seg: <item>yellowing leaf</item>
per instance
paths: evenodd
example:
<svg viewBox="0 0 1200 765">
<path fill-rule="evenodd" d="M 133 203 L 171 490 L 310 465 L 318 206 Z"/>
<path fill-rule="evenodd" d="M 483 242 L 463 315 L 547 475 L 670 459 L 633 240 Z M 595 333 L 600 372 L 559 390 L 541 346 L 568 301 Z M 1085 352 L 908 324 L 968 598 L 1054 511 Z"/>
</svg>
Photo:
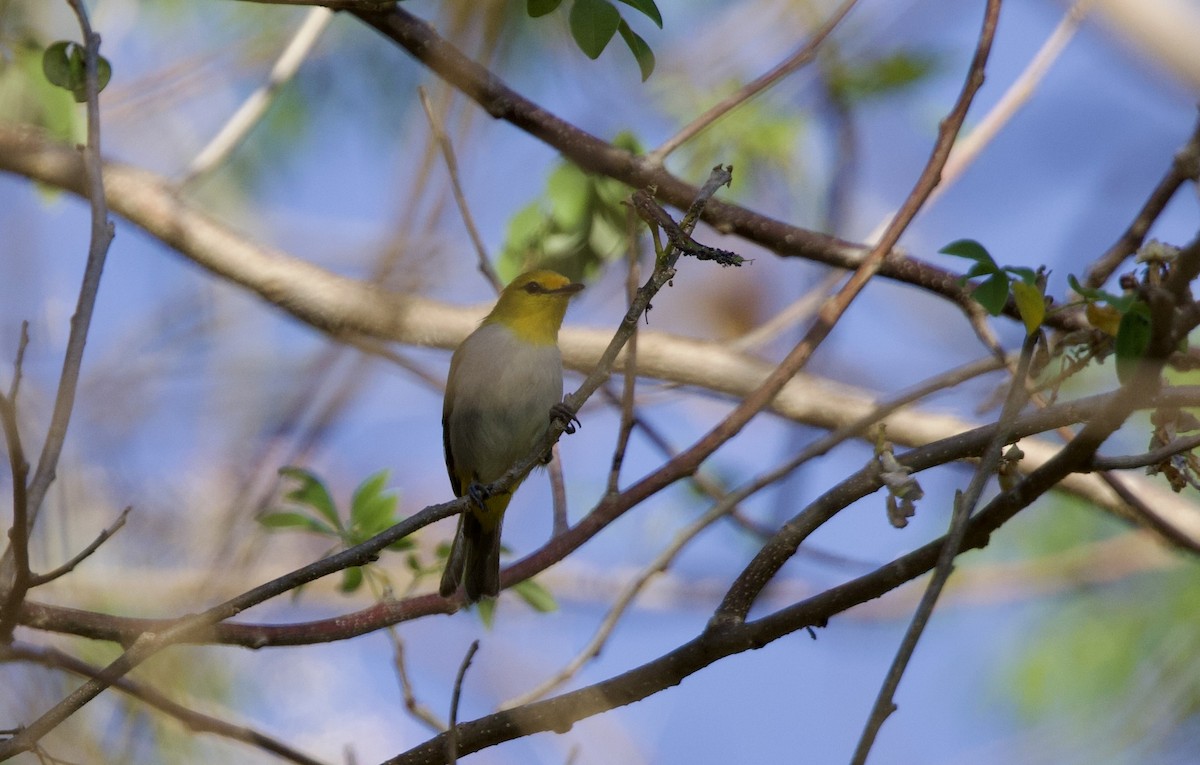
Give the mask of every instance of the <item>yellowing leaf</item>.
<svg viewBox="0 0 1200 765">
<path fill-rule="evenodd" d="M 1014 280 L 1011 285 L 1014 302 L 1025 325 L 1028 336 L 1035 333 L 1045 317 L 1045 302 L 1044 297 L 1038 287 L 1020 280 Z"/>
<path fill-rule="evenodd" d="M 1092 326 L 1111 336 L 1116 336 L 1121 320 L 1121 313 L 1111 306 L 1089 303 L 1086 307 L 1086 317 Z"/>
</svg>

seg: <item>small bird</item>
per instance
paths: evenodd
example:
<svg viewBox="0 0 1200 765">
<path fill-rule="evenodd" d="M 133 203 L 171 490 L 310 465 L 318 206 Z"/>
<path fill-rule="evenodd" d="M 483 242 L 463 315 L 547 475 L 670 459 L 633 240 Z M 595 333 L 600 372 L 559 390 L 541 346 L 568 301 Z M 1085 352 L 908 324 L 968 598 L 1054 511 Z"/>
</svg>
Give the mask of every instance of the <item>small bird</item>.
<svg viewBox="0 0 1200 765">
<path fill-rule="evenodd" d="M 519 482 L 503 493 L 483 497 L 482 487 L 502 476 L 518 460 L 527 456 L 547 430 L 552 417 L 574 417 L 563 405 L 563 369 L 557 338 L 570 298 L 584 287 L 551 270 L 536 270 L 518 276 L 502 292 L 495 306 L 476 330 L 465 339 L 452 356 L 443 407 L 444 458 L 455 496 L 471 495 L 473 504 L 460 515 L 455 539 L 438 589 L 443 598 L 452 595 L 462 583 L 468 602 L 498 596 L 501 527 L 503 515 Z"/>
</svg>

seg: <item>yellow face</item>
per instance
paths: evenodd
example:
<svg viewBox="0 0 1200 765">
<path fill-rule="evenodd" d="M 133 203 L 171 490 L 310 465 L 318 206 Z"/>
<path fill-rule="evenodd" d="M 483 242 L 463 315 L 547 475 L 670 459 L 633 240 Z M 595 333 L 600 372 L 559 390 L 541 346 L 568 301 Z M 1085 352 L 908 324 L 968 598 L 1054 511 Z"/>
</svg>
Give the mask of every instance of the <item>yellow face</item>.
<svg viewBox="0 0 1200 765">
<path fill-rule="evenodd" d="M 562 275 L 550 270 L 538 270 L 525 273 L 515 278 L 503 291 L 495 307 L 486 319 L 484 323 L 501 323 L 508 327 L 521 338 L 535 344 L 554 344 L 557 340 L 557 333 L 561 326 L 570 297 L 582 289 L 584 285 L 572 282 Z"/>
</svg>

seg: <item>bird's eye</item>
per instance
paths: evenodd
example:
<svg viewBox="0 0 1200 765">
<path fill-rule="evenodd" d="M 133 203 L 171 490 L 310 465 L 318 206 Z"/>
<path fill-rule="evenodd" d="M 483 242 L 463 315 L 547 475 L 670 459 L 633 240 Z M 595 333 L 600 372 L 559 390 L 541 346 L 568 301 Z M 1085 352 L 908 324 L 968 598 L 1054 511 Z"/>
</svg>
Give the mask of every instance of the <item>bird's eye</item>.
<svg viewBox="0 0 1200 765">
<path fill-rule="evenodd" d="M 526 292 L 532 294 L 536 294 L 545 291 L 540 284 L 536 282 L 528 282 L 523 288 Z"/>
</svg>

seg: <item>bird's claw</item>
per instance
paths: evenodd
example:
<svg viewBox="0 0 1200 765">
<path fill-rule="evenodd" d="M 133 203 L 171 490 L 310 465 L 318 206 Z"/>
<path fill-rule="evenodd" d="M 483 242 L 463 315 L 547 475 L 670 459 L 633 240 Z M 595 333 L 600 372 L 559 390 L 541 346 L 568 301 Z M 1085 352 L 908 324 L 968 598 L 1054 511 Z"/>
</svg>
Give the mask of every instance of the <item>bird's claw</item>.
<svg viewBox="0 0 1200 765">
<path fill-rule="evenodd" d="M 563 401 L 552 406 L 550 412 L 551 420 L 560 422 L 563 428 L 563 432 L 567 434 L 574 434 L 577 426 L 581 427 L 581 423 L 572 408 Z"/>
<path fill-rule="evenodd" d="M 483 484 L 475 482 L 471 482 L 467 489 L 467 493 L 473 503 L 480 511 L 486 511 L 486 500 L 490 497 Z"/>
</svg>

